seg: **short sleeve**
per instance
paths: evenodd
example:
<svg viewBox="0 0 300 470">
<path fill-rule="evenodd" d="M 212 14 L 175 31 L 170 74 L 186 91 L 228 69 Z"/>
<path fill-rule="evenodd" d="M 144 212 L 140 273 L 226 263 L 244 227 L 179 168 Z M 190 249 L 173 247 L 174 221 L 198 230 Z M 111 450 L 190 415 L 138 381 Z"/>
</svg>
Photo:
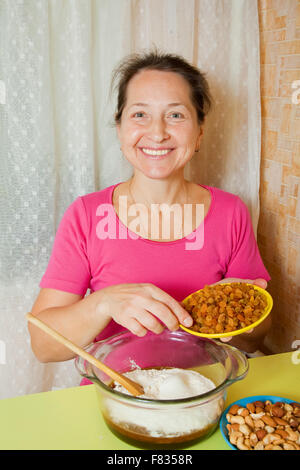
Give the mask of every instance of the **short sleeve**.
<svg viewBox="0 0 300 470">
<path fill-rule="evenodd" d="M 88 232 L 87 219 L 84 204 L 79 196 L 66 210 L 58 227 L 48 265 L 39 285 L 42 288 L 51 288 L 77 294 L 84 296 L 89 286 L 91 277 L 90 272 L 90 266 L 87 251 L 87 236 Z"/>
<path fill-rule="evenodd" d="M 227 271 L 224 277 L 247 279 L 251 279 L 262 278 L 268 281 L 271 279 L 262 261 L 254 233 L 251 219 L 249 211 L 245 203 L 238 197 L 233 215 L 233 218 L 231 228 L 231 242 L 232 250 L 230 259 L 227 267 Z"/>
</svg>

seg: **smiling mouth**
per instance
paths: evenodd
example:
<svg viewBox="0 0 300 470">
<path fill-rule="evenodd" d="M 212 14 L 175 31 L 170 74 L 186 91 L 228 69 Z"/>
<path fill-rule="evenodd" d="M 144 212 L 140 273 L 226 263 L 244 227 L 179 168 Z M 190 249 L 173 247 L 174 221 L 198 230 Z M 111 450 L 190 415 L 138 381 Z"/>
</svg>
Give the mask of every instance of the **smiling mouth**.
<svg viewBox="0 0 300 470">
<path fill-rule="evenodd" d="M 172 148 L 164 149 L 156 149 L 144 148 L 140 148 L 141 151 L 148 156 L 161 157 L 166 155 L 172 151 L 173 150 Z"/>
</svg>

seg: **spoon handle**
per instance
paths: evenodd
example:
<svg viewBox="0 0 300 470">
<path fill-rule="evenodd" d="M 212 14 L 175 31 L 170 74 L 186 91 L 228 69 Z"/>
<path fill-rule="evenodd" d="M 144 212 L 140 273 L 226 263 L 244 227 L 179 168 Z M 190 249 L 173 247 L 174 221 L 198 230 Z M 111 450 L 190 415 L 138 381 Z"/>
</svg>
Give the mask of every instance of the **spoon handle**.
<svg viewBox="0 0 300 470">
<path fill-rule="evenodd" d="M 93 356 L 66 338 L 55 330 L 50 327 L 31 313 L 26 313 L 26 319 L 33 324 L 42 330 L 53 338 L 78 355 L 105 373 L 114 380 L 116 381 L 126 388 L 132 395 L 136 396 L 144 393 L 143 388 L 138 384 L 125 377 L 98 360 Z"/>
</svg>

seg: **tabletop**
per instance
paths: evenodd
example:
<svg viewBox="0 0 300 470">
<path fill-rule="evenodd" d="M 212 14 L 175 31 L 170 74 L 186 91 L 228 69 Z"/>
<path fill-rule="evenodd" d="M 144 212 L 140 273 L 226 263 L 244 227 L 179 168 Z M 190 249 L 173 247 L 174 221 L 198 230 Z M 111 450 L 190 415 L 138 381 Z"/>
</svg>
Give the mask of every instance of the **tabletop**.
<svg viewBox="0 0 300 470">
<path fill-rule="evenodd" d="M 95 385 L 88 385 L 0 400 L 0 415 L 1 419 L 0 438 L 0 450 L 18 449 L 69 450 L 132 450 L 137 449 L 117 438 L 106 425 L 100 413 L 96 396 Z M 300 359 L 295 360 L 295 353 L 290 352 L 249 359 L 249 371 L 245 379 L 237 382 L 229 387 L 227 396 L 226 405 L 243 397 L 255 395 L 274 395 L 300 401 Z M 194 450 L 231 450 L 223 438 L 218 427 L 212 435 L 185 449 Z"/>
</svg>

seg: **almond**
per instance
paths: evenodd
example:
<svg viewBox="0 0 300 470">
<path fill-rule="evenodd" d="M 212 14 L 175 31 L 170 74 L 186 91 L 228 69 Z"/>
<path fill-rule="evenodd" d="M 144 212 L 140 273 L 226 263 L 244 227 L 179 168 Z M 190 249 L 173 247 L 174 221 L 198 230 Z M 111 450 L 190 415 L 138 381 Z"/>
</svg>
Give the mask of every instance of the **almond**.
<svg viewBox="0 0 300 470">
<path fill-rule="evenodd" d="M 262 407 L 260 408 L 264 409 L 264 403 L 261 401 L 256 401 L 252 403 L 254 404 L 253 405 L 256 407 Z"/>
<path fill-rule="evenodd" d="M 295 408 L 295 407 L 300 409 L 300 403 L 296 402 L 293 402 L 289 404 L 294 408 Z"/>
<path fill-rule="evenodd" d="M 289 434 L 284 430 L 282 430 L 276 429 L 276 434 L 279 434 L 283 438 L 285 439 L 289 437 Z"/>
<path fill-rule="evenodd" d="M 253 403 L 248 403 L 246 406 L 247 408 L 250 412 L 251 413 L 255 413 L 255 407 Z"/>
<path fill-rule="evenodd" d="M 235 404 L 236 405 L 232 405 L 228 412 L 229 413 L 233 415 L 236 415 L 238 410 L 239 410 L 240 406 L 239 408 L 239 405 Z"/>
<path fill-rule="evenodd" d="M 277 402 L 273 405 L 275 406 L 284 407 L 284 404 L 286 403 L 282 402 Z"/>
<path fill-rule="evenodd" d="M 277 406 L 273 406 L 271 410 L 273 416 L 275 416 L 281 418 L 285 413 L 284 409 L 281 409 L 283 408 Z"/>
<path fill-rule="evenodd" d="M 265 436 L 267 433 L 264 429 L 260 429 L 255 432 L 257 433 L 255 433 L 258 439 L 258 440 L 262 440 Z"/>
<path fill-rule="evenodd" d="M 290 422 L 286 424 L 288 424 L 293 428 L 297 428 L 298 426 L 298 422 L 294 419 L 292 418 L 288 421 Z"/>
<path fill-rule="evenodd" d="M 265 416 L 261 416 L 263 417 L 261 418 L 263 422 L 269 426 L 276 427 L 276 422 L 272 417 L 268 415 L 263 415 Z"/>
<path fill-rule="evenodd" d="M 273 417 L 273 418 L 277 425 L 280 425 L 285 426 L 289 424 L 286 420 L 283 419 L 276 416 Z"/>
<path fill-rule="evenodd" d="M 263 408 L 259 406 L 258 405 L 255 409 L 255 413 L 257 414 L 265 411 L 264 408 Z"/>
</svg>

